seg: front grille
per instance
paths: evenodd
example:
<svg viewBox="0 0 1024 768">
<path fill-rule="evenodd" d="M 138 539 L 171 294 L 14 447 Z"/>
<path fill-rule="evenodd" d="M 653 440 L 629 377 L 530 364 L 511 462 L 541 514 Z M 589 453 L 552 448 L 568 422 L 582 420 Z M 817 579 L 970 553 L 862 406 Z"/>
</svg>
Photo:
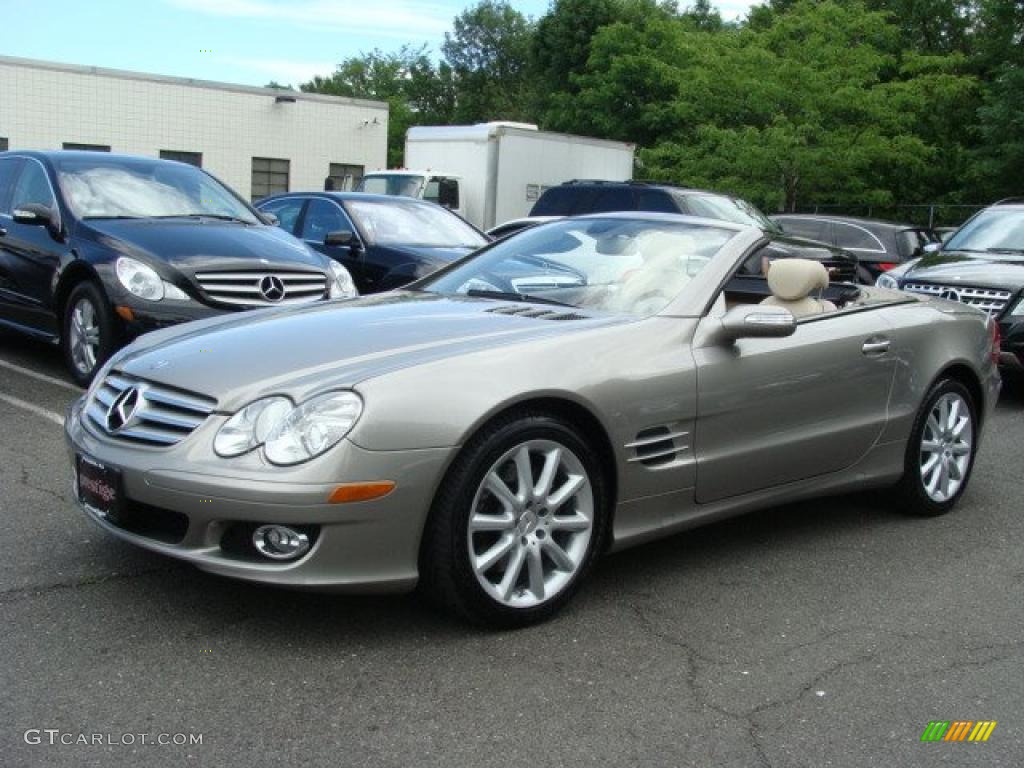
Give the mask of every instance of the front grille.
<svg viewBox="0 0 1024 768">
<path fill-rule="evenodd" d="M 204 396 L 185 392 L 113 372 L 105 378 L 86 406 L 86 414 L 93 427 L 102 434 L 153 445 L 167 446 L 178 443 L 194 431 L 216 407 L 216 401 Z M 111 419 L 111 408 L 129 389 L 134 389 L 137 396 L 126 395 L 126 408 Z"/>
<path fill-rule="evenodd" d="M 830 282 L 838 282 L 855 281 L 857 270 L 856 265 L 850 261 L 842 260 L 823 260 L 822 264 L 828 269 Z"/>
<path fill-rule="evenodd" d="M 196 273 L 195 277 L 204 293 L 212 299 L 225 304 L 250 307 L 301 304 L 325 298 L 327 294 L 327 276 L 322 272 L 303 272 L 231 271 L 227 272 L 208 272 Z"/>
<path fill-rule="evenodd" d="M 902 286 L 904 291 L 915 293 L 940 297 L 961 302 L 977 308 L 991 314 L 999 314 L 1004 309 L 1013 293 L 1002 290 L 927 283 L 907 283 Z"/>
</svg>

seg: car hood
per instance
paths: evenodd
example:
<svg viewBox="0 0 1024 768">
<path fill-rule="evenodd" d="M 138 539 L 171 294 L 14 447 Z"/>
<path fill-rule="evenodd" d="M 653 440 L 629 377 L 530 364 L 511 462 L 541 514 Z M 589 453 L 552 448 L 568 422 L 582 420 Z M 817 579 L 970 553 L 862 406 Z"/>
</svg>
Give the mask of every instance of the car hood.
<svg viewBox="0 0 1024 768">
<path fill-rule="evenodd" d="M 1005 256 L 994 258 L 972 253 L 952 251 L 940 251 L 922 257 L 915 265 L 900 276 L 900 280 L 906 282 L 921 281 L 953 285 L 959 283 L 965 285 L 1015 291 L 1024 287 L 1024 255 L 1019 257 Z"/>
<path fill-rule="evenodd" d="M 218 409 L 230 411 L 259 396 L 282 392 L 298 399 L 327 388 L 354 386 L 360 381 L 398 369 L 451 356 L 578 331 L 602 325 L 630 322 L 633 318 L 583 315 L 567 308 L 403 291 L 344 301 L 327 302 L 299 308 L 276 308 L 211 319 L 163 330 L 141 337 L 113 365 L 125 374 L 218 398 Z M 537 317 L 524 317 L 509 313 L 522 311 Z"/>
<path fill-rule="evenodd" d="M 213 220 L 142 220 L 87 220 L 83 223 L 92 238 L 101 245 L 119 254 L 143 259 L 160 271 L 161 265 L 167 264 L 187 273 L 219 267 L 238 268 L 243 261 L 259 266 L 311 267 L 324 270 L 327 259 L 276 226 L 249 225 Z"/>
<path fill-rule="evenodd" d="M 476 249 L 468 246 L 457 246 L 441 247 L 410 245 L 379 245 L 374 247 L 379 252 L 385 252 L 397 257 L 408 256 L 410 260 L 419 263 L 430 263 L 437 266 L 442 266 L 464 257 Z"/>
</svg>

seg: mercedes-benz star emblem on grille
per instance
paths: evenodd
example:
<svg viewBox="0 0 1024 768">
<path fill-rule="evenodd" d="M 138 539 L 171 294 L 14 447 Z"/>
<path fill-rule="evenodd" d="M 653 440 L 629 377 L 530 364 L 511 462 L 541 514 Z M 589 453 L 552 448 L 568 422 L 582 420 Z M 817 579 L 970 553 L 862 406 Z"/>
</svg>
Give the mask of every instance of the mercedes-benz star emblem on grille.
<svg viewBox="0 0 1024 768">
<path fill-rule="evenodd" d="M 119 394 L 108 409 L 106 419 L 108 432 L 114 433 L 123 428 L 130 422 L 139 406 L 140 392 L 137 387 L 129 387 Z"/>
<path fill-rule="evenodd" d="M 279 302 L 284 298 L 286 293 L 283 281 L 278 277 L 274 275 L 267 275 L 260 280 L 259 289 L 262 296 L 269 302 Z"/>
<path fill-rule="evenodd" d="M 960 293 L 958 291 L 951 289 L 945 289 L 939 294 L 941 298 L 952 301 L 961 301 Z"/>
</svg>

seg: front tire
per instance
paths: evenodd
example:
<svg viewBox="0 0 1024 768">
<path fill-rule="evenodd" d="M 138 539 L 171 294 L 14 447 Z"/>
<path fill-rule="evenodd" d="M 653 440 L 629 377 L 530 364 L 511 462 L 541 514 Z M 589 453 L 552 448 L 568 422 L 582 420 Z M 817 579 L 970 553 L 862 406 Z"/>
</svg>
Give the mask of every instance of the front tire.
<svg viewBox="0 0 1024 768">
<path fill-rule="evenodd" d="M 599 458 L 577 430 L 553 416 L 541 413 L 528 413 L 500 420 L 486 428 L 465 446 L 436 497 L 424 539 L 420 584 L 444 608 L 473 623 L 504 628 L 524 626 L 546 620 L 568 602 L 593 565 L 604 539 L 608 500 Z"/>
<path fill-rule="evenodd" d="M 953 508 L 967 487 L 976 454 L 978 433 L 977 406 L 966 387 L 954 379 L 943 379 L 936 383 L 928 394 L 915 420 L 906 452 L 904 474 L 897 488 L 905 513 L 921 516 L 935 516 L 947 513 Z"/>
<path fill-rule="evenodd" d="M 98 285 L 91 282 L 81 282 L 71 290 L 64 308 L 61 345 L 67 367 L 74 381 L 82 387 L 88 387 L 96 371 L 115 350 L 116 327 L 109 303 Z"/>
</svg>

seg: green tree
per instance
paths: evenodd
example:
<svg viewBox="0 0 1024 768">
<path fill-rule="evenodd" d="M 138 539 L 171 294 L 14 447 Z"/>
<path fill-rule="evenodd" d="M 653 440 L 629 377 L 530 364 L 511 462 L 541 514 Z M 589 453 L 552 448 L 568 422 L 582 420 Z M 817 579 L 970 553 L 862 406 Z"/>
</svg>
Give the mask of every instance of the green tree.
<svg viewBox="0 0 1024 768">
<path fill-rule="evenodd" d="M 936 103 L 970 91 L 971 80 L 949 69 L 946 59 L 919 57 L 906 67 L 898 56 L 900 32 L 887 13 L 871 11 L 855 0 L 799 1 L 763 25 L 707 32 L 688 19 L 651 18 L 645 26 L 617 24 L 601 29 L 594 38 L 586 72 L 577 78 L 582 127 L 595 134 L 640 142 L 645 176 L 734 191 L 772 210 L 794 208 L 803 201 L 884 204 L 922 193 L 913 184 L 927 178 L 929 169 L 940 157 L 938 149 L 915 134 L 915 125 Z"/>
<path fill-rule="evenodd" d="M 448 123 L 452 120 L 455 103 L 455 89 L 451 69 L 445 64 L 435 65 L 428 55 L 426 47 L 403 46 L 397 52 L 387 53 L 377 49 L 343 61 L 332 75 L 326 77 L 318 76 L 300 86 L 301 91 L 384 101 L 389 105 L 388 140 L 388 164 L 393 167 L 402 165 L 406 130 L 412 125 Z"/>
<path fill-rule="evenodd" d="M 529 80 L 527 70 L 529 46 L 533 31 L 532 24 L 506 0 L 483 0 L 455 17 L 452 33 L 446 33 L 441 49 L 446 64 L 450 67 L 455 87 L 455 119 L 460 122 L 474 122 L 497 119 L 523 119 L 527 118 Z"/>
<path fill-rule="evenodd" d="M 548 12 L 538 20 L 531 44 L 531 69 L 536 86 L 536 100 L 534 110 L 544 127 L 556 130 L 572 130 L 580 121 L 576 100 L 579 90 L 577 79 L 587 70 L 593 39 L 600 30 L 614 24 L 642 27 L 654 18 L 665 21 L 678 15 L 678 8 L 674 0 L 554 0 Z"/>
</svg>

